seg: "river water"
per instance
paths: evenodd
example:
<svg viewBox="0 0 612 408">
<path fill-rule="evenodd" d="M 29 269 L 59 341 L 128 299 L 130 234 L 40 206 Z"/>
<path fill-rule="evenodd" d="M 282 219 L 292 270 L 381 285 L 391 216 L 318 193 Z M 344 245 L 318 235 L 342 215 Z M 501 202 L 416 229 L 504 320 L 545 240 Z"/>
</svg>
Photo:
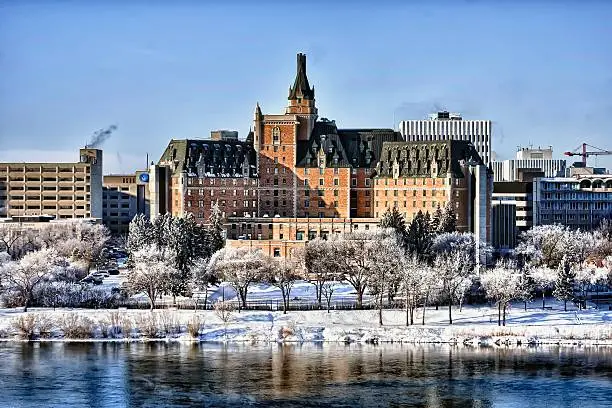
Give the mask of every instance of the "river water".
<svg viewBox="0 0 612 408">
<path fill-rule="evenodd" d="M 288 346 L 272 345 L 229 345 L 158 343 L 34 343 L 1 343 L 0 348 L 0 403 L 2 407 L 161 407 L 195 406 L 200 407 L 321 407 L 368 407 L 612 407 L 612 350 L 603 348 L 558 348 L 502 349 L 441 346 L 310 344 Z"/>
</svg>

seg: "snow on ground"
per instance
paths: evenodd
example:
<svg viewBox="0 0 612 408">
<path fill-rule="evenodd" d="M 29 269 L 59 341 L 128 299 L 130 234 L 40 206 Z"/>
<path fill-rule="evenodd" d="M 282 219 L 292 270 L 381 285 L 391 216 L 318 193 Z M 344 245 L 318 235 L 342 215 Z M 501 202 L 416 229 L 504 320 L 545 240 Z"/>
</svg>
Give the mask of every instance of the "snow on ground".
<svg viewBox="0 0 612 408">
<path fill-rule="evenodd" d="M 601 344 L 612 345 L 612 311 L 594 309 L 580 310 L 568 305 L 568 311 L 564 313 L 562 303 L 548 299 L 547 304 L 553 310 L 541 310 L 539 301 L 529 304 L 527 312 L 522 309 L 522 304 L 514 304 L 507 313 L 507 327 L 497 327 L 497 308 L 485 306 L 478 307 L 467 306 L 461 311 L 453 306 L 453 326 L 447 325 L 448 311 L 446 307 L 426 309 L 426 326 L 420 326 L 421 310 L 416 313 L 414 326 L 405 327 L 405 312 L 401 310 L 383 310 L 384 326 L 379 326 L 377 310 L 313 311 L 289 312 L 244 311 L 235 313 L 226 326 L 213 311 L 171 310 L 153 312 L 159 318 L 178 322 L 182 331 L 169 337 L 186 340 L 192 340 L 187 333 L 187 324 L 197 316 L 203 324 L 200 331 L 199 341 L 262 342 L 397 342 L 423 343 L 442 342 L 491 345 L 556 343 L 561 344 Z M 142 324 L 142 319 L 151 314 L 149 310 L 103 310 L 81 309 L 69 310 L 31 309 L 32 313 L 41 315 L 45 319 L 57 319 L 67 314 L 76 313 L 89 318 L 98 326 L 109 324 L 111 313 L 119 314 L 122 320 L 130 322 L 132 327 Z M 12 320 L 24 313 L 19 309 L 0 309 L 0 331 L 10 334 Z M 142 338 L 133 331 L 131 338 Z M 97 330 L 97 337 L 101 337 L 101 330 Z"/>
</svg>

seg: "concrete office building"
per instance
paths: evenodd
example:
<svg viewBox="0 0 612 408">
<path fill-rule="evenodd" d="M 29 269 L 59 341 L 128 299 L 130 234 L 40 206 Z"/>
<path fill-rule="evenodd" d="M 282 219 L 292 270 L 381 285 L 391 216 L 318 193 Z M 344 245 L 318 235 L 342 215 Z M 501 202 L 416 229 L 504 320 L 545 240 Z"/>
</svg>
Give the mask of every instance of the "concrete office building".
<svg viewBox="0 0 612 408">
<path fill-rule="evenodd" d="M 541 172 L 541 177 L 552 177 L 563 176 L 566 170 L 566 160 L 562 159 L 553 159 L 553 151 L 552 147 L 546 148 L 526 148 L 518 147 L 515 159 L 495 161 L 491 164 L 494 175 L 494 182 L 511 182 L 524 180 L 520 173 L 532 173 Z"/>
<path fill-rule="evenodd" d="M 579 228 L 583 230 L 591 230 L 597 228 L 603 218 L 610 218 L 612 214 L 612 174 L 585 174 L 572 177 L 536 178 L 533 182 L 533 225 L 559 224 L 566 225 L 572 228 Z"/>
<path fill-rule="evenodd" d="M 128 230 L 129 224 L 136 214 L 141 214 L 150 215 L 149 178 L 149 173 L 142 171 L 138 171 L 134 174 L 110 175 L 103 176 L 103 223 L 108 227 L 111 232 L 117 234 L 127 234 Z"/>
<path fill-rule="evenodd" d="M 492 227 L 493 234 L 492 243 L 495 249 L 506 250 L 514 248 L 517 243 L 517 239 L 521 232 L 528 230 L 533 226 L 533 181 L 528 181 L 520 182 L 495 182 L 493 187 L 492 206 L 493 210 L 492 219 L 493 226 Z"/>
<path fill-rule="evenodd" d="M 460 114 L 443 111 L 431 114 L 428 120 L 404 120 L 399 123 L 399 129 L 401 134 L 405 141 L 433 141 L 456 140 L 466 140 L 472 143 L 479 155 L 488 167 L 492 159 L 492 122 L 489 120 L 464 120 Z"/>
<path fill-rule="evenodd" d="M 102 179 L 102 167 L 103 159 L 102 150 L 90 148 L 81 148 L 79 152 L 79 161 L 70 163 L 31 163 L 27 162 L 15 163 L 0 163 L 0 218 L 5 218 L 27 216 L 50 216 L 57 219 L 78 218 L 97 218 L 102 219 L 103 214 Z"/>
</svg>

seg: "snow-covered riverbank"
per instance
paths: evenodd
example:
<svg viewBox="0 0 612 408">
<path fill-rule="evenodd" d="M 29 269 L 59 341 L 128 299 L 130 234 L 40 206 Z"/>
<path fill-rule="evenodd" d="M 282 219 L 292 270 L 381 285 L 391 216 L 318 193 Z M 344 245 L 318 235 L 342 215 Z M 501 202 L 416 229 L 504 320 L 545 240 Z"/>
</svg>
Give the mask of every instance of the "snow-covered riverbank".
<svg viewBox="0 0 612 408">
<path fill-rule="evenodd" d="M 405 326 L 405 312 L 400 310 L 387 310 L 383 312 L 384 326 L 378 325 L 377 311 L 311 311 L 286 313 L 258 311 L 234 312 L 229 322 L 224 324 L 214 311 L 159 310 L 152 313 L 147 310 L 93 310 L 89 309 L 67 310 L 33 309 L 26 314 L 19 309 L 0 309 L 0 336 L 5 340 L 22 340 L 28 337 L 19 327 L 26 324 L 42 326 L 42 335 L 39 328 L 33 328 L 31 338 L 47 341 L 79 340 L 114 341 L 174 340 L 179 341 L 240 342 L 351 342 L 453 343 L 471 345 L 528 345 L 533 344 L 612 345 L 612 311 L 591 309 L 563 311 L 562 305 L 551 301 L 552 310 L 541 310 L 536 303 L 530 304 L 525 312 L 518 303 L 509 310 L 506 327 L 497 327 L 497 309 L 488 306 L 453 309 L 453 326 L 447 324 L 447 309 L 442 307 L 437 311 L 434 306 L 426 311 L 426 325 Z M 415 316 L 415 323 L 421 323 L 421 310 Z M 73 334 L 67 336 L 61 328 L 70 329 Z"/>
</svg>

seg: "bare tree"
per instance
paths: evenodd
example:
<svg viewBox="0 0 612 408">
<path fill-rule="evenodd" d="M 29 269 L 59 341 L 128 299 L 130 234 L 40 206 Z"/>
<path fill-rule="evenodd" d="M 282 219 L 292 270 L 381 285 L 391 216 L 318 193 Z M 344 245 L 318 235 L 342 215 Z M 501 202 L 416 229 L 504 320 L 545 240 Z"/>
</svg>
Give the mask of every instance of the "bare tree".
<svg viewBox="0 0 612 408">
<path fill-rule="evenodd" d="M 168 250 L 151 245 L 143 248 L 133 253 L 133 258 L 134 266 L 128 276 L 127 282 L 129 292 L 133 294 L 145 293 L 149 299 L 150 309 L 153 310 L 158 296 L 166 291 L 169 274 L 173 273 L 173 254 Z"/>
<path fill-rule="evenodd" d="M 21 260 L 9 262 L 0 267 L 0 272 L 3 278 L 4 287 L 6 291 L 10 291 L 17 294 L 22 303 L 24 308 L 24 312 L 27 312 L 28 307 L 33 300 L 33 293 L 42 285 L 53 278 L 54 274 L 58 272 L 61 268 L 60 264 L 61 260 L 56 251 L 52 249 L 41 249 L 43 250 L 27 253 Z"/>
<path fill-rule="evenodd" d="M 264 256 L 260 250 L 253 251 L 248 248 L 234 248 L 226 247 L 215 253 L 210 262 L 210 267 L 212 271 L 229 283 L 235 290 L 239 297 L 239 312 L 241 303 L 243 308 L 247 308 L 247 297 L 249 286 L 253 283 L 261 279 L 261 274 L 264 263 Z"/>
<path fill-rule="evenodd" d="M 369 269 L 368 283 L 371 290 L 376 296 L 376 301 L 378 308 L 379 325 L 383 325 L 382 311 L 385 294 L 391 290 L 398 278 L 398 272 L 401 260 L 404 253 L 401 238 L 391 229 L 377 233 L 377 240 L 370 240 L 364 249 L 370 262 Z"/>
<path fill-rule="evenodd" d="M 191 268 L 192 272 L 192 284 L 194 289 L 201 290 L 203 289 L 205 293 L 204 298 L 204 310 L 207 306 L 208 292 L 209 286 L 219 283 L 219 279 L 214 269 L 210 267 L 210 260 L 205 258 L 197 258 L 194 262 Z M 195 303 L 196 304 L 195 308 L 197 309 L 197 299 Z"/>
<path fill-rule="evenodd" d="M 468 288 L 471 280 L 471 275 L 476 263 L 475 259 L 476 245 L 473 234 L 449 233 L 451 234 L 442 234 L 437 237 L 434 243 L 437 253 L 434 263 L 438 277 L 441 283 L 443 291 L 448 298 L 449 324 L 452 324 L 452 304 L 455 299 L 459 300 L 463 295 L 464 291 Z"/>
<path fill-rule="evenodd" d="M 334 247 L 331 241 L 317 238 L 308 242 L 305 247 L 296 252 L 297 258 L 302 259 L 310 281 L 315 287 L 315 293 L 319 308 L 321 308 L 323 292 L 323 286 L 330 280 L 335 279 L 335 275 L 337 270 L 337 261 L 334 255 Z"/>
<path fill-rule="evenodd" d="M 496 302 L 498 309 L 498 326 L 505 326 L 506 320 L 506 310 L 509 303 L 513 300 L 521 297 L 521 272 L 516 270 L 516 265 L 512 262 L 499 261 L 494 268 L 486 271 L 480 276 L 480 280 L 487 296 Z"/>
<path fill-rule="evenodd" d="M 298 262 L 291 260 L 292 259 L 268 257 L 263 268 L 263 275 L 262 277 L 265 282 L 280 289 L 283 297 L 283 313 L 286 314 L 289 304 L 291 291 L 296 281 L 304 278 Z"/>
<path fill-rule="evenodd" d="M 337 289 L 340 286 L 338 282 L 331 280 L 323 283 L 321 287 L 321 292 L 326 301 L 327 309 L 327 313 L 330 313 L 331 303 L 332 298 L 334 293 Z"/>
<path fill-rule="evenodd" d="M 431 287 L 431 274 L 430 269 L 426 263 L 421 261 L 417 254 L 414 254 L 403 257 L 399 270 L 399 277 L 401 288 L 405 296 L 406 326 L 414 325 L 414 312 L 420 300 L 424 301 L 423 312 L 424 317 L 426 299 Z"/>
</svg>

